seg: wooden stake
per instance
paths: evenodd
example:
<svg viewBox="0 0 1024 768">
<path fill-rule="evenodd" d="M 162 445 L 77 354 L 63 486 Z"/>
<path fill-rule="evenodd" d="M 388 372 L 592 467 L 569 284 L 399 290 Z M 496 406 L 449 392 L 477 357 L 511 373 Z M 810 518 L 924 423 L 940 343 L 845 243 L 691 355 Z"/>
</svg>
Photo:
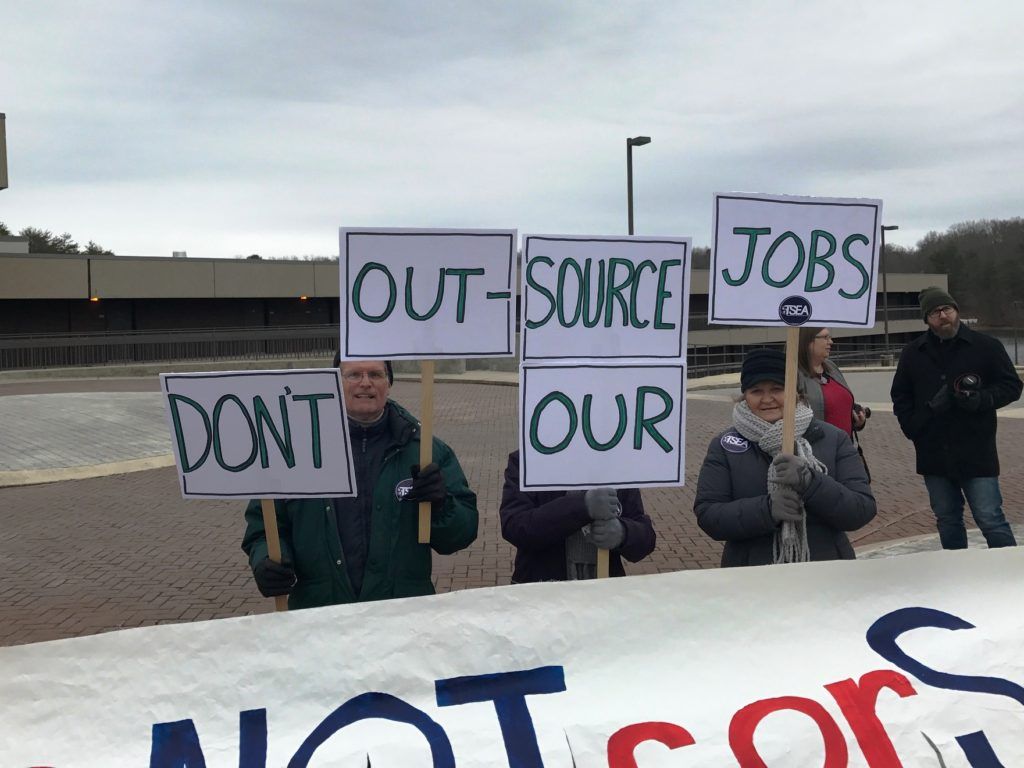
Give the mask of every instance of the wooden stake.
<svg viewBox="0 0 1024 768">
<path fill-rule="evenodd" d="M 787 331 L 784 403 L 784 414 L 783 435 L 781 451 L 792 454 L 794 450 L 795 436 L 795 411 L 797 399 L 797 372 L 799 337 L 799 327 L 790 327 Z"/>
<path fill-rule="evenodd" d="M 609 550 L 599 548 L 597 552 L 597 578 L 609 578 Z"/>
<path fill-rule="evenodd" d="M 272 562 L 281 563 L 282 557 L 274 500 L 265 498 L 261 500 L 261 505 L 269 558 Z M 287 611 L 287 594 L 274 597 L 276 611 Z"/>
<path fill-rule="evenodd" d="M 423 360 L 421 364 L 421 424 L 420 447 L 420 468 L 425 468 L 432 460 L 433 408 L 434 360 Z M 418 543 L 429 544 L 431 529 L 431 504 L 428 500 L 419 504 L 418 537 Z"/>
</svg>

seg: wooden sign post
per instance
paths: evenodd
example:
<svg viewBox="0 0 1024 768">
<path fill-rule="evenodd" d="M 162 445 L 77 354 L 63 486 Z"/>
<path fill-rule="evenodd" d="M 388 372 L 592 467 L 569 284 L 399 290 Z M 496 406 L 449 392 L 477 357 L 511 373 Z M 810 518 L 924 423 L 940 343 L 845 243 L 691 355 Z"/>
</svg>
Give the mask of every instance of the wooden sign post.
<svg viewBox="0 0 1024 768">
<path fill-rule="evenodd" d="M 435 365 L 433 360 L 423 360 L 421 364 L 421 422 L 420 445 L 420 466 L 421 472 L 432 460 L 433 410 L 433 390 Z M 430 543 L 431 525 L 431 501 L 421 501 L 419 505 L 418 536 L 418 542 L 425 544 Z"/>
<path fill-rule="evenodd" d="M 795 439 L 795 411 L 797 398 L 798 379 L 797 372 L 799 337 L 800 327 L 791 327 L 787 329 L 785 374 L 783 434 L 781 452 L 793 454 Z"/>
<path fill-rule="evenodd" d="M 266 539 L 268 550 L 268 556 L 271 561 L 280 564 L 282 560 L 282 556 L 279 533 L 277 523 L 275 503 L 273 499 L 263 498 L 261 504 Z M 274 597 L 276 611 L 288 611 L 287 594 Z"/>
</svg>

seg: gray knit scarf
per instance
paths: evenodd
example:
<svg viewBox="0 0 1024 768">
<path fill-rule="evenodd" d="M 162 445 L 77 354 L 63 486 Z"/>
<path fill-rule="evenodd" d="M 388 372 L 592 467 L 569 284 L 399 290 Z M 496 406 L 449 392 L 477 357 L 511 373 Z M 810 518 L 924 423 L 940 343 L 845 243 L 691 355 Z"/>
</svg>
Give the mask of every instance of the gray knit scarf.
<svg viewBox="0 0 1024 768">
<path fill-rule="evenodd" d="M 773 459 L 781 452 L 783 427 L 782 418 L 773 423 L 766 422 L 752 412 L 744 400 L 734 406 L 733 421 L 735 429 L 746 439 L 757 444 L 760 449 Z M 784 522 L 776 532 L 773 541 L 773 563 L 807 562 L 810 557 L 806 524 L 806 509 L 800 522 Z M 795 414 L 795 453 L 805 459 L 813 470 L 827 474 L 827 467 L 815 457 L 808 441 L 803 437 L 813 417 L 813 411 L 805 404 L 797 403 Z M 775 467 L 770 465 L 767 478 L 767 490 L 769 495 L 780 487 L 776 480 Z"/>
</svg>

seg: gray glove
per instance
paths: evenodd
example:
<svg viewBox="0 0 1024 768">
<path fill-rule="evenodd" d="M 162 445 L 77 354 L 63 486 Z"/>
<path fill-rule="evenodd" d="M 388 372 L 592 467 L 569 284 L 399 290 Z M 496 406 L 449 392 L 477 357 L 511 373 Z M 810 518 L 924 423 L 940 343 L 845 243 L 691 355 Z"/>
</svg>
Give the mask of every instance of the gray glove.
<svg viewBox="0 0 1024 768">
<path fill-rule="evenodd" d="M 950 387 L 944 384 L 932 398 L 928 403 L 928 407 L 934 412 L 939 413 L 943 413 L 947 411 L 952 407 L 953 403 Z"/>
<path fill-rule="evenodd" d="M 617 496 L 616 488 L 593 488 L 585 492 L 584 501 L 587 511 L 593 521 L 615 519 L 621 512 L 621 505 Z"/>
<path fill-rule="evenodd" d="M 618 548 L 623 543 L 625 536 L 625 529 L 623 524 L 616 516 L 609 519 L 597 519 L 590 526 L 592 543 L 601 549 L 612 550 Z"/>
<path fill-rule="evenodd" d="M 770 510 L 772 517 L 777 524 L 785 522 L 796 522 L 802 520 L 803 514 L 801 500 L 798 494 L 792 489 L 788 487 L 781 487 L 770 495 Z"/>
<path fill-rule="evenodd" d="M 813 479 L 813 473 L 806 461 L 802 458 L 792 454 L 781 453 L 771 462 L 776 472 L 776 481 L 780 484 L 791 488 L 801 495 L 807 492 Z"/>
</svg>

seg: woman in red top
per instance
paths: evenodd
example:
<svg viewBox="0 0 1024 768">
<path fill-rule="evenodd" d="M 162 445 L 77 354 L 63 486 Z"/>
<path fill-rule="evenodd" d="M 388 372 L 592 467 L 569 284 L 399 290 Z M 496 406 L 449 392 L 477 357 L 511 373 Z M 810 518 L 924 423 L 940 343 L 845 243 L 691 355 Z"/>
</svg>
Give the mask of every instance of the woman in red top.
<svg viewBox="0 0 1024 768">
<path fill-rule="evenodd" d="M 852 437 L 854 432 L 862 429 L 866 419 L 864 411 L 854 409 L 855 401 L 848 384 L 837 366 L 829 358 L 833 342 L 829 328 L 813 327 L 801 327 L 798 356 L 800 384 L 815 418 L 829 423 L 843 430 Z"/>
</svg>

